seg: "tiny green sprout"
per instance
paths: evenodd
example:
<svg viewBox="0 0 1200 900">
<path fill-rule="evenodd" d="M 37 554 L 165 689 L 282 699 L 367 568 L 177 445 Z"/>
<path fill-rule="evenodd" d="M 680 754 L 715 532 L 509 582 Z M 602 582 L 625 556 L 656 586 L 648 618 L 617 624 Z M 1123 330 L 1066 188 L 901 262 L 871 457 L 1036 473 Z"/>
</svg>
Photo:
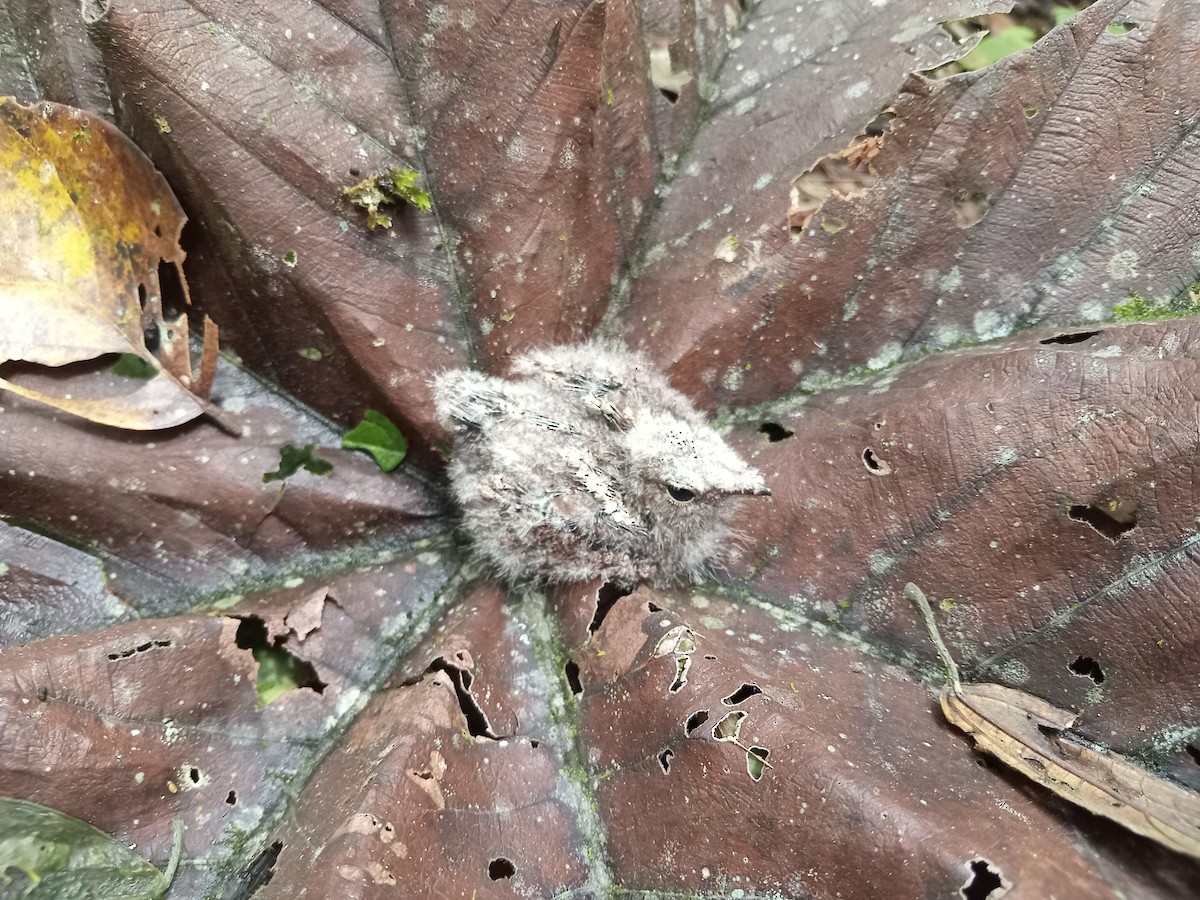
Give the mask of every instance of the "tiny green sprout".
<svg viewBox="0 0 1200 900">
<path fill-rule="evenodd" d="M 395 469 L 405 458 L 408 446 L 408 442 L 397 426 L 381 413 L 372 409 L 367 409 L 361 422 L 343 436 L 342 445 L 343 449 L 362 450 L 371 454 L 382 471 L 389 472 Z"/>
<path fill-rule="evenodd" d="M 390 215 L 380 211 L 380 206 L 387 204 L 405 203 L 425 211 L 431 209 L 431 196 L 415 185 L 421 174 L 413 169 L 405 167 L 393 167 L 379 175 L 368 178 L 355 185 L 343 188 L 342 195 L 351 203 L 366 209 L 368 218 L 368 227 L 373 230 L 378 227 L 389 228 L 393 222 Z"/>
<path fill-rule="evenodd" d="M 431 198 L 429 194 L 415 185 L 421 174 L 414 169 L 395 167 L 388 171 L 387 175 L 391 182 L 390 191 L 394 198 L 403 200 L 416 208 L 426 211 L 431 210 Z"/>
<path fill-rule="evenodd" d="M 332 464 L 313 455 L 314 445 L 310 443 L 300 449 L 289 443 L 284 445 L 280 449 L 280 465 L 276 471 L 266 473 L 261 477 L 264 483 L 279 480 L 284 480 L 293 475 L 302 468 L 315 476 L 326 476 L 334 469 Z"/>
</svg>

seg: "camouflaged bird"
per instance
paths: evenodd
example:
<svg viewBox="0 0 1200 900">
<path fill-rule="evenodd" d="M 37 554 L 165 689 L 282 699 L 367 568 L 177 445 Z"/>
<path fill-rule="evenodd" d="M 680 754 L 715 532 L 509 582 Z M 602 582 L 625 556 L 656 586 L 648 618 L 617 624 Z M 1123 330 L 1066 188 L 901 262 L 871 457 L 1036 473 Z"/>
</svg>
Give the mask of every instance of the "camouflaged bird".
<svg viewBox="0 0 1200 900">
<path fill-rule="evenodd" d="M 679 392 L 640 355 L 619 345 L 594 342 L 533 352 L 514 361 L 512 379 L 495 378 L 470 370 L 447 371 L 434 380 L 437 416 L 454 435 L 454 452 L 449 468 L 450 485 L 462 512 L 462 526 L 478 553 L 508 581 L 570 582 L 602 578 L 628 588 L 643 580 L 658 583 L 701 578 L 719 557 L 740 496 L 769 493 L 760 474 L 745 463 Z"/>
</svg>

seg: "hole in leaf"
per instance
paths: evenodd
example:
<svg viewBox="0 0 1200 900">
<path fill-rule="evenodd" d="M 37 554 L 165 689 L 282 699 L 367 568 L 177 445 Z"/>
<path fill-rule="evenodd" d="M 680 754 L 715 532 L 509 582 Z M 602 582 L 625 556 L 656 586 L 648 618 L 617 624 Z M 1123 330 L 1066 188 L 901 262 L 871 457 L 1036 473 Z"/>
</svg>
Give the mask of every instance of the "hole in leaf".
<svg viewBox="0 0 1200 900">
<path fill-rule="evenodd" d="M 674 694 L 679 692 L 687 683 L 687 674 L 691 664 L 691 657 L 687 654 L 680 654 L 675 657 L 677 670 L 675 677 L 668 690 L 669 694 Z"/>
<path fill-rule="evenodd" d="M 1200 765 L 1200 747 L 1190 743 L 1185 745 L 1185 750 L 1187 753 L 1197 765 Z"/>
<path fill-rule="evenodd" d="M 579 677 L 580 671 L 578 664 L 573 660 L 568 660 L 565 665 L 564 670 L 568 684 L 573 694 L 578 695 L 582 694 L 583 690 Z"/>
<path fill-rule="evenodd" d="M 145 284 L 139 283 L 137 288 L 140 308 L 145 311 L 148 296 Z"/>
<path fill-rule="evenodd" d="M 726 715 L 712 728 L 712 737 L 719 741 L 738 742 L 741 725 L 748 714 L 740 709 Z"/>
<path fill-rule="evenodd" d="M 258 665 L 256 688 L 259 703 L 265 707 L 287 691 L 302 688 L 309 689 L 321 694 L 327 685 L 319 678 L 314 666 L 291 653 L 283 645 L 287 638 L 269 639 L 265 622 L 258 616 L 241 617 L 234 641 L 239 648 L 251 650 Z"/>
<path fill-rule="evenodd" d="M 960 893 L 964 900 L 996 900 L 1008 891 L 1009 886 L 1004 880 L 999 870 L 993 870 L 989 861 L 982 859 L 970 860 L 971 875 L 967 882 L 960 889 Z"/>
<path fill-rule="evenodd" d="M 589 632 L 594 633 L 599 629 L 608 613 L 618 600 L 629 595 L 633 591 L 622 589 L 612 582 L 607 582 L 597 590 L 597 604 L 595 613 L 589 627 Z"/>
<path fill-rule="evenodd" d="M 870 473 L 877 475 L 886 475 L 891 473 L 892 469 L 889 463 L 877 457 L 871 448 L 865 448 L 862 454 L 862 458 L 865 466 Z"/>
<path fill-rule="evenodd" d="M 136 646 L 117 653 L 110 653 L 107 657 L 110 661 L 114 661 L 127 658 L 155 649 L 172 647 L 173 640 L 155 640 L 143 643 Z"/>
<path fill-rule="evenodd" d="M 188 771 L 188 779 L 194 784 L 199 784 L 201 780 L 201 772 L 197 767 L 191 766 Z"/>
<path fill-rule="evenodd" d="M 1100 330 L 1087 331 L 1059 334 L 1039 341 L 1041 345 L 1056 344 L 1060 344 L 1067 345 L 1081 343 L 1103 333 L 1101 329 Z"/>
<path fill-rule="evenodd" d="M 765 435 L 770 442 L 778 442 L 794 436 L 794 432 L 778 423 L 772 422 L 765 422 L 760 425 L 758 432 Z"/>
<path fill-rule="evenodd" d="M 531 749 L 539 749 L 541 741 L 534 739 L 530 739 L 530 745 Z"/>
<path fill-rule="evenodd" d="M 154 235 L 161 238 L 163 235 L 162 227 L 161 224 L 156 224 L 154 228 Z"/>
<path fill-rule="evenodd" d="M 738 689 L 727 697 L 723 698 L 722 703 L 728 706 L 733 706 L 741 703 L 755 695 L 761 694 L 762 690 L 755 684 L 751 683 L 743 683 Z"/>
<path fill-rule="evenodd" d="M 789 191 L 787 222 L 793 234 L 799 234 L 828 200 L 838 203 L 852 199 L 871 188 L 879 177 L 871 162 L 882 148 L 885 138 L 882 133 L 857 135 L 847 146 L 824 157 L 807 170 L 792 180 Z M 843 220 L 840 224 L 832 221 L 822 223 L 827 226 L 839 231 L 847 224 Z"/>
<path fill-rule="evenodd" d="M 985 193 L 960 190 L 953 195 L 952 202 L 954 208 L 956 225 L 961 229 L 966 229 L 972 227 L 984 218 L 990 210 L 991 202 Z"/>
<path fill-rule="evenodd" d="M 701 709 L 690 715 L 686 721 L 685 728 L 686 734 L 690 736 L 709 719 L 709 711 Z"/>
<path fill-rule="evenodd" d="M 648 612 L 653 613 L 662 611 L 662 608 L 652 601 L 648 601 L 647 606 Z"/>
<path fill-rule="evenodd" d="M 332 464 L 314 455 L 314 444 L 307 444 L 301 449 L 289 443 L 283 445 L 280 449 L 280 464 L 277 470 L 263 474 L 262 479 L 263 483 L 267 483 L 277 480 L 284 480 L 295 474 L 302 468 L 306 471 L 316 476 L 326 476 L 334 469 Z"/>
<path fill-rule="evenodd" d="M 669 774 L 670 766 L 675 752 L 669 747 L 662 750 L 658 755 L 658 761 L 664 774 Z"/>
<path fill-rule="evenodd" d="M 231 805 L 236 805 L 237 799 L 236 791 L 231 790 L 228 794 L 225 800 L 226 804 Z"/>
<path fill-rule="evenodd" d="M 761 779 L 766 768 L 766 761 L 770 751 L 766 748 L 755 746 L 751 746 L 747 751 L 747 767 L 748 773 L 752 779 L 757 782 Z"/>
<path fill-rule="evenodd" d="M 1120 36 L 1128 33 L 1138 28 L 1138 23 L 1132 22 L 1123 22 L 1119 23 L 1112 23 L 1105 27 L 1108 34 Z"/>
<path fill-rule="evenodd" d="M 490 879 L 494 881 L 511 878 L 515 874 L 516 869 L 513 863 L 509 860 L 503 857 L 498 857 L 489 861 L 488 868 L 488 874 Z"/>
<path fill-rule="evenodd" d="M 159 290 L 161 299 L 161 307 L 163 319 L 169 322 L 177 319 L 185 313 L 188 305 L 181 276 L 175 263 L 164 259 L 160 259 L 158 265 Z"/>
<path fill-rule="evenodd" d="M 1080 504 L 1072 505 L 1067 512 L 1071 519 L 1088 525 L 1108 539 L 1114 542 L 1137 525 L 1137 500 L 1119 500 L 1087 505 Z"/>
<path fill-rule="evenodd" d="M 486 715 L 469 690 L 473 680 L 472 673 L 450 663 L 443 657 L 438 657 L 430 665 L 426 672 L 442 671 L 447 675 L 453 685 L 461 711 L 466 721 L 468 733 L 473 737 L 485 737 L 491 739 L 498 739 L 497 735 L 492 731 Z"/>
<path fill-rule="evenodd" d="M 237 888 L 240 892 L 235 896 L 251 897 L 262 887 L 268 884 L 273 877 L 275 864 L 284 846 L 282 842 L 277 841 L 262 850 L 240 875 L 236 878 Z"/>
<path fill-rule="evenodd" d="M 672 59 L 671 44 L 660 41 L 649 49 L 650 76 L 651 81 L 669 103 L 673 104 L 677 102 L 682 88 L 692 80 L 692 75 L 685 69 L 676 69 L 676 61 Z"/>
<path fill-rule="evenodd" d="M 1105 675 L 1099 663 L 1091 657 L 1080 656 L 1067 667 L 1071 672 L 1077 676 L 1090 678 L 1095 684 L 1100 685 L 1105 681 Z"/>
<path fill-rule="evenodd" d="M 1033 106 L 1026 106 L 1024 109 L 1024 113 L 1026 117 L 1031 119 L 1035 117 L 1038 113 L 1038 109 Z"/>
<path fill-rule="evenodd" d="M 157 352 L 161 342 L 159 325 L 155 324 L 151 324 L 144 329 L 143 336 L 143 340 L 147 350 L 151 353 Z"/>
</svg>

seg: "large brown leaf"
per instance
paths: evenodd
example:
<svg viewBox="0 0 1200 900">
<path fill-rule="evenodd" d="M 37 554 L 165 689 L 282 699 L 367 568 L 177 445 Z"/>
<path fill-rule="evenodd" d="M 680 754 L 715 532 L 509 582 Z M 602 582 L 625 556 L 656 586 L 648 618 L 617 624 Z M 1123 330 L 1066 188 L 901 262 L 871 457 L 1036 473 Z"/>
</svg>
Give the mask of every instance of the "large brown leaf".
<svg viewBox="0 0 1200 900">
<path fill-rule="evenodd" d="M 982 757 L 943 718 L 921 677 L 935 671 L 932 652 L 901 590 L 910 579 L 925 588 L 965 672 L 1079 714 L 1071 739 L 1197 789 L 1196 524 L 1197 318 L 1115 319 L 1195 313 L 1196 55 L 1195 0 L 1100 1 L 1027 52 L 975 73 L 932 82 L 919 74 L 963 51 L 937 22 L 996 8 L 984 2 L 521 2 L 118 2 L 91 27 L 68 1 L 0 0 L 0 91 L 106 114 L 157 163 L 188 213 L 186 273 L 196 304 L 221 322 L 228 349 L 212 397 L 243 437 L 200 421 L 153 436 L 115 433 L 15 399 L 0 414 L 0 790 L 85 818 L 165 864 L 175 816 L 188 826 L 173 897 L 602 896 L 623 892 L 713 896 L 986 896 L 993 886 L 1036 897 L 1190 897 L 1198 864 L 1073 806 Z M 688 395 L 725 416 L 733 441 L 768 477 L 774 496 L 746 509 L 727 572 L 694 588 L 622 595 L 608 584 L 503 590 L 465 556 L 437 494 L 441 443 L 427 382 L 442 368 L 474 364 L 501 373 L 510 354 L 600 330 L 646 349 Z M 888 105 L 896 114 L 872 163 L 881 178 L 857 198 L 827 201 L 800 234 L 786 226 L 792 179 L 843 148 Z M 392 227 L 374 229 L 341 190 L 394 167 L 418 170 L 432 209 L 391 208 Z M 411 440 L 411 460 L 387 476 L 365 455 L 340 450 L 340 430 L 369 408 L 384 411 Z M 308 446 L 334 470 L 264 484 L 286 445 Z M 266 705 L 260 692 L 282 656 L 295 682 Z"/>
</svg>

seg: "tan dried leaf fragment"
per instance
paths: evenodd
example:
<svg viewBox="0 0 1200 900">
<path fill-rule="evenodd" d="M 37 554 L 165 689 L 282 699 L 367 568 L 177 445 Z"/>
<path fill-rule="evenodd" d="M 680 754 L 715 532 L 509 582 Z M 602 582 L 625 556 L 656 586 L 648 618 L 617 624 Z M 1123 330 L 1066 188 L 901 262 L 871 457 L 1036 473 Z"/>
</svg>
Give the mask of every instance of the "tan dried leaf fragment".
<svg viewBox="0 0 1200 900">
<path fill-rule="evenodd" d="M 175 426 L 210 411 L 207 397 L 216 367 L 217 329 L 207 318 L 199 373 L 192 370 L 186 312 L 165 310 L 160 273 L 177 276 L 182 305 L 189 301 L 181 267 L 185 254 L 177 241 L 186 218 L 166 183 L 143 154 L 112 125 L 76 109 L 46 102 L 24 107 L 10 98 L 0 98 L 0 319 L 6 324 L 0 339 L 0 388 L 95 422 L 127 429 L 146 430 Z M 135 357 L 145 365 L 148 378 L 119 377 L 98 364 L 84 371 L 60 368 L 99 360 L 116 353 Z"/>
<path fill-rule="evenodd" d="M 905 595 L 917 608 L 946 669 L 949 682 L 940 695 L 941 709 L 949 722 L 974 737 L 977 747 L 1071 803 L 1114 821 L 1177 852 L 1200 858 L 1200 795 L 1156 776 L 1116 752 L 1094 749 L 1071 739 L 1063 733 L 1077 722 L 1078 715 L 1025 692 L 992 683 L 962 684 L 955 664 L 938 633 L 929 604 L 921 590 L 910 583 L 905 588 Z"/>
</svg>

